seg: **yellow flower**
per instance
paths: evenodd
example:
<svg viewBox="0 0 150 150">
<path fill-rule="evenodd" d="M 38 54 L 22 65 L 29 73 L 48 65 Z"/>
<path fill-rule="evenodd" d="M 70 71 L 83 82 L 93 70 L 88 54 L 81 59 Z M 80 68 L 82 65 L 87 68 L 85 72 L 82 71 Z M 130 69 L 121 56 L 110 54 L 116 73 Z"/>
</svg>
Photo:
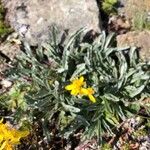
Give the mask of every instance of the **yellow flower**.
<svg viewBox="0 0 150 150">
<path fill-rule="evenodd" d="M 65 89 L 69 91 L 71 91 L 71 95 L 77 96 L 79 93 L 80 95 L 81 87 L 85 85 L 84 78 L 82 75 L 78 80 L 78 78 L 74 80 L 73 80 L 71 84 L 66 86 Z"/>
<path fill-rule="evenodd" d="M 94 96 L 93 97 L 94 91 L 94 89 L 92 88 L 85 88 L 85 84 L 87 83 L 84 82 L 84 78 L 82 75 L 78 80 L 78 78 L 72 81 L 72 83 L 66 86 L 65 89 L 72 92 L 69 92 L 72 94 L 70 95 L 78 96 L 76 95 L 83 96 L 81 95 L 88 96 L 90 100 L 94 103 L 96 102 L 96 100 Z"/>
<path fill-rule="evenodd" d="M 1 145 L 0 150 L 13 150 L 13 146 L 6 141 L 4 143 L 3 141 L 2 147 Z"/>
<path fill-rule="evenodd" d="M 92 95 L 95 93 L 93 88 L 81 88 L 81 94 L 89 97 L 89 98 L 94 104 L 96 101 L 96 100 L 94 96 Z"/>
<path fill-rule="evenodd" d="M 27 136 L 29 133 L 29 131 L 19 131 L 13 128 L 11 128 L 8 124 L 4 124 L 3 125 L 2 120 L 0 120 L 0 150 L 13 150 L 13 146 L 16 145 L 20 143 L 20 139 Z"/>
</svg>

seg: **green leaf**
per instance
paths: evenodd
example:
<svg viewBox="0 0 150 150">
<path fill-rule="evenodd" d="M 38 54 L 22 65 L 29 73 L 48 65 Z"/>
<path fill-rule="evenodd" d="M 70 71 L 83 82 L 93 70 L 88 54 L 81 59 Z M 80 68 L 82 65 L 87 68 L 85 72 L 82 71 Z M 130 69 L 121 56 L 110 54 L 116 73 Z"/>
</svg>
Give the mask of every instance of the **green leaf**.
<svg viewBox="0 0 150 150">
<path fill-rule="evenodd" d="M 71 77 L 72 80 L 74 78 L 80 76 L 84 74 L 86 74 L 86 67 L 85 63 L 83 63 L 78 65 L 77 64 L 76 69 Z"/>
<path fill-rule="evenodd" d="M 125 88 L 127 92 L 128 92 L 130 97 L 132 98 L 139 94 L 144 90 L 145 86 L 146 85 L 141 85 L 141 86 L 137 88 L 133 86 L 126 86 Z"/>
<path fill-rule="evenodd" d="M 63 107 L 65 110 L 66 111 L 70 111 L 71 112 L 76 113 L 80 112 L 80 109 L 76 107 L 69 105 L 66 104 L 62 102 L 63 103 L 61 103 Z"/>
<path fill-rule="evenodd" d="M 119 98 L 109 93 L 106 93 L 106 95 L 105 93 L 103 97 L 110 101 L 114 101 L 115 102 L 119 101 Z"/>
<path fill-rule="evenodd" d="M 75 42 L 75 38 L 82 33 L 85 29 L 83 28 L 79 30 L 73 35 L 72 35 L 67 44 L 64 48 L 63 55 L 62 54 L 62 59 L 61 63 L 64 69 L 64 70 L 68 70 L 68 61 L 70 54 L 71 50 L 70 52 L 70 47 L 73 43 L 74 40 Z"/>
</svg>

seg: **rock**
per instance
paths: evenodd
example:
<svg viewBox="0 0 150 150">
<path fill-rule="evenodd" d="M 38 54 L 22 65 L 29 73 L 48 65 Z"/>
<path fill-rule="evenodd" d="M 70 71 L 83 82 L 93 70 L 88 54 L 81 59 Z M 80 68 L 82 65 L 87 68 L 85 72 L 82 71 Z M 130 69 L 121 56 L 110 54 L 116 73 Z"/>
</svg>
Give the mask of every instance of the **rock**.
<svg viewBox="0 0 150 150">
<path fill-rule="evenodd" d="M 144 59 L 150 60 L 150 40 L 149 42 L 150 38 L 150 31 L 140 31 L 142 32 L 136 31 L 132 31 L 134 32 L 129 32 L 125 34 L 119 35 L 117 37 L 117 43 L 118 47 L 134 46 L 139 47 L 141 49 L 140 52 L 141 58 Z"/>
<path fill-rule="evenodd" d="M 4 56 L 7 62 L 9 61 L 13 61 L 13 59 L 17 56 L 15 55 L 19 55 L 20 49 L 20 42 L 19 44 L 15 42 L 17 41 L 16 40 L 19 42 L 20 41 L 16 39 L 13 39 L 16 41 L 11 41 L 12 42 L 8 41 L 4 41 L 6 42 L 0 44 L 0 54 Z"/>
<path fill-rule="evenodd" d="M 59 31 L 69 31 L 69 34 L 70 33 L 74 32 L 82 27 L 86 27 L 90 30 L 93 30 L 97 32 L 100 32 L 100 24 L 101 22 L 99 16 L 99 11 L 96 0 L 2 0 L 2 4 L 3 3 L 5 8 L 7 8 L 6 20 L 10 23 L 11 27 L 13 28 L 32 45 L 35 45 L 44 41 L 48 41 L 50 39 L 50 35 L 49 33 L 51 32 L 52 26 L 54 26 L 58 27 Z"/>
<path fill-rule="evenodd" d="M 123 5 L 122 6 L 124 7 L 120 7 L 118 10 L 118 14 L 122 16 L 125 16 L 126 20 L 128 20 L 130 22 L 131 26 L 134 31 L 147 29 L 150 30 L 150 0 L 121 0 Z"/>
<path fill-rule="evenodd" d="M 10 34 L 6 40 L 2 43 L 0 43 L 0 77 L 2 73 L 3 74 L 4 71 L 10 67 L 11 67 L 12 62 L 13 62 L 15 57 L 20 54 L 21 50 L 20 51 L 21 47 L 21 42 L 18 38 L 18 34 L 14 33 Z"/>
<path fill-rule="evenodd" d="M 126 33 L 126 32 L 130 30 L 131 26 L 129 21 L 124 18 L 123 16 L 113 15 L 109 18 L 108 27 L 108 31 L 112 31 L 117 33 L 120 34 Z"/>
<path fill-rule="evenodd" d="M 120 10 L 119 8 L 119 13 L 125 14 L 128 19 L 130 19 L 134 18 L 135 15 L 139 12 L 139 13 L 144 12 L 149 12 L 150 10 L 150 0 L 121 0 L 123 4 L 124 8 L 123 6 Z"/>
<path fill-rule="evenodd" d="M 0 82 L 0 86 L 1 84 L 4 88 L 8 88 L 12 86 L 12 82 L 6 79 L 4 79 Z"/>
</svg>

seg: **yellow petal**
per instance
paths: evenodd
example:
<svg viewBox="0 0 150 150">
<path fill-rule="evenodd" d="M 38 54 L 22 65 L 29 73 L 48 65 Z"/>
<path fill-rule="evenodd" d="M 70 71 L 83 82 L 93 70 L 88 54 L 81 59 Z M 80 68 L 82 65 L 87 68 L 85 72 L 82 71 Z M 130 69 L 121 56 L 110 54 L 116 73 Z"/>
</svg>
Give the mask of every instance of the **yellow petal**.
<svg viewBox="0 0 150 150">
<path fill-rule="evenodd" d="M 89 99 L 94 103 L 96 102 L 96 100 L 94 96 L 92 95 L 88 95 Z"/>
<path fill-rule="evenodd" d="M 64 87 L 66 88 L 64 89 L 68 90 L 72 90 L 73 89 L 73 85 L 71 84 Z"/>
<path fill-rule="evenodd" d="M 4 150 L 6 146 L 7 142 L 6 140 L 5 143 L 4 141 L 0 148 L 0 150 Z"/>
<path fill-rule="evenodd" d="M 93 93 L 94 95 L 94 89 L 92 88 L 87 88 L 88 92 L 88 94 L 92 95 Z"/>
<path fill-rule="evenodd" d="M 90 95 L 94 94 L 94 92 L 93 88 L 81 88 L 81 94 L 84 95 Z"/>
<path fill-rule="evenodd" d="M 76 89 L 73 89 L 71 92 L 71 95 L 75 96 L 80 92 Z"/>
<path fill-rule="evenodd" d="M 84 77 L 82 75 L 79 79 L 80 82 L 83 82 L 84 81 Z"/>
<path fill-rule="evenodd" d="M 11 132 L 13 136 L 13 139 L 12 137 L 10 141 L 14 144 L 19 144 L 20 138 L 27 137 L 25 136 L 29 135 L 29 131 L 28 130 L 24 131 L 20 131 L 14 130 Z"/>
<path fill-rule="evenodd" d="M 4 139 L 2 134 L 0 134 L 0 144 L 3 140 Z"/>
<path fill-rule="evenodd" d="M 82 95 L 88 95 L 88 90 L 85 88 L 81 88 L 80 93 Z"/>
<path fill-rule="evenodd" d="M 7 143 L 6 146 L 6 150 L 13 150 L 13 146 L 11 144 Z"/>
<path fill-rule="evenodd" d="M 3 121 L 3 117 L 0 121 L 1 124 Z"/>
</svg>

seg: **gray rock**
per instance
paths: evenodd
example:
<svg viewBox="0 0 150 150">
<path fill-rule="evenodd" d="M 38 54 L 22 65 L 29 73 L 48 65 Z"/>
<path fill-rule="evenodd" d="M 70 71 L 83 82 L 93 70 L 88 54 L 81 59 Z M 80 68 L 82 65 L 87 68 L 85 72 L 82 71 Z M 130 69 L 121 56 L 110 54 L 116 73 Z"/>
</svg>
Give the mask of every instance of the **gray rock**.
<svg viewBox="0 0 150 150">
<path fill-rule="evenodd" d="M 125 34 L 119 35 L 117 37 L 117 43 L 118 47 L 123 47 L 132 46 L 130 47 L 134 46 L 140 48 L 139 54 L 140 52 L 141 58 L 144 60 L 148 60 L 149 62 L 150 58 L 150 41 L 149 43 L 150 35 L 150 31 L 146 30 L 144 31 L 135 31 L 129 32 Z"/>
<path fill-rule="evenodd" d="M 74 32 L 82 27 L 87 27 L 89 31 L 90 30 L 93 30 L 97 32 L 100 32 L 100 26 L 101 22 L 99 16 L 99 11 L 96 0 L 2 0 L 2 2 L 7 9 L 6 19 L 14 29 L 32 45 L 34 45 L 40 42 L 40 43 L 44 41 L 48 41 L 50 37 L 50 32 L 52 28 L 52 26 L 56 26 L 59 30 L 60 31 L 69 31 L 69 34 L 70 33 Z"/>
</svg>

